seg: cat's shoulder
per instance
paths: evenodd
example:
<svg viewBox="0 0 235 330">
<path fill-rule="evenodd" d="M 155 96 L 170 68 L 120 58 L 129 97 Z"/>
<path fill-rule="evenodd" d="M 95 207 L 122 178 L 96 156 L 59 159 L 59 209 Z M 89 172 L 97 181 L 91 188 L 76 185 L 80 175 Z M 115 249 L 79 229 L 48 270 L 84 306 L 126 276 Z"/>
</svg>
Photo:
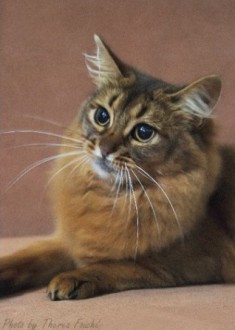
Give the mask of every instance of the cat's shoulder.
<svg viewBox="0 0 235 330">
<path fill-rule="evenodd" d="M 228 144 L 224 144 L 219 146 L 219 150 L 222 160 L 222 172 L 225 176 L 229 174 L 231 180 L 231 176 L 235 177 L 235 144 L 229 145 Z M 230 171 L 227 173 L 228 169 Z"/>
</svg>

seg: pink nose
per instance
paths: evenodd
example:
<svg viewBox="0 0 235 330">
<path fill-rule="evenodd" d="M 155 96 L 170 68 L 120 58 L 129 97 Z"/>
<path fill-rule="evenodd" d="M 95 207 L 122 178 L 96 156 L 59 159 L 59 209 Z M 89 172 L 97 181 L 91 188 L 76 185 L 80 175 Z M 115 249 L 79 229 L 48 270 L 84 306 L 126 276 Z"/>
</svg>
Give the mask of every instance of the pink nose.
<svg viewBox="0 0 235 330">
<path fill-rule="evenodd" d="M 112 147 L 106 144 L 107 145 L 100 145 L 100 150 L 103 158 L 107 157 L 112 151 Z"/>
<path fill-rule="evenodd" d="M 102 138 L 99 145 L 101 153 L 103 157 L 104 158 L 108 156 L 110 154 L 114 152 L 118 149 L 118 145 L 119 147 L 121 143 L 121 137 L 113 134 Z"/>
</svg>

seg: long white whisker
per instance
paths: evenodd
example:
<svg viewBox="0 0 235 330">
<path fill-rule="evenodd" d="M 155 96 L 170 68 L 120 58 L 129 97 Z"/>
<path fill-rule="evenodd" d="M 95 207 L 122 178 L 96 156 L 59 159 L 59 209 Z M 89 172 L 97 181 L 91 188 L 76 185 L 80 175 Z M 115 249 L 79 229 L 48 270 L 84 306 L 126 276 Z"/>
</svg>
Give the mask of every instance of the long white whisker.
<svg viewBox="0 0 235 330">
<path fill-rule="evenodd" d="M 39 116 L 32 115 L 26 114 L 24 114 L 23 117 L 39 121 L 51 124 L 52 125 L 56 126 L 60 128 L 65 128 L 68 129 L 66 128 L 68 127 L 64 126 L 58 122 L 57 122 L 53 120 L 43 118 Z"/>
<path fill-rule="evenodd" d="M 51 183 L 55 178 L 58 175 L 64 170 L 68 167 L 75 163 L 76 162 L 80 159 L 80 157 L 76 157 L 78 158 L 74 159 L 67 164 L 65 165 L 51 176 L 45 186 L 43 190 L 40 204 L 40 206 L 42 202 L 45 194 L 48 188 Z"/>
<path fill-rule="evenodd" d="M 81 168 L 83 164 L 84 165 L 89 159 L 90 158 L 86 155 L 83 156 L 79 159 L 77 159 L 81 161 L 80 162 L 76 164 L 68 175 L 66 179 L 66 183 L 68 180 L 72 175 L 75 171 L 79 169 L 80 166 Z"/>
<path fill-rule="evenodd" d="M 116 194 L 114 201 L 112 211 L 112 215 L 115 208 L 118 198 L 120 191 L 122 180 L 123 167 L 121 167 L 121 168 L 118 172 L 116 176 L 118 179 L 119 180 L 117 189 Z"/>
<path fill-rule="evenodd" d="M 42 122 L 47 123 L 54 126 L 58 127 L 62 129 L 65 129 L 72 132 L 78 132 L 74 129 L 70 129 L 72 128 L 65 126 L 58 122 L 53 120 L 43 118 L 39 116 L 32 115 L 26 114 L 24 114 L 23 117 L 31 119 Z"/>
<path fill-rule="evenodd" d="M 124 166 L 121 167 L 120 180 L 120 185 L 123 189 L 124 177 Z"/>
<path fill-rule="evenodd" d="M 132 197 L 131 192 L 129 188 L 129 180 L 127 172 L 127 166 L 125 162 L 125 176 L 126 186 L 126 190 L 124 204 L 123 210 L 125 210 L 125 208 L 127 201 L 128 195 L 129 197 L 129 202 L 127 215 L 127 219 L 129 219 L 131 210 L 131 203 Z"/>
<path fill-rule="evenodd" d="M 157 226 L 158 234 L 160 233 L 159 224 L 157 220 L 157 218 L 155 210 L 149 197 L 145 188 L 140 180 L 134 171 L 131 168 L 131 171 L 135 177 L 144 193 L 147 199 L 152 211 L 156 225 Z"/>
<path fill-rule="evenodd" d="M 89 160 L 89 157 L 86 157 L 86 159 L 84 159 L 78 167 L 77 165 L 75 170 L 78 170 L 78 168 L 81 172 L 83 168 Z"/>
<path fill-rule="evenodd" d="M 5 192 L 6 192 L 13 186 L 24 176 L 32 170 L 37 167 L 43 164 L 59 159 L 71 156 L 80 154 L 80 152 L 78 151 L 73 151 L 71 152 L 64 153 L 62 154 L 58 154 L 53 156 L 47 157 L 41 160 L 37 161 L 32 164 L 28 166 L 22 171 L 20 173 L 14 180 L 9 183 L 7 188 Z"/>
<path fill-rule="evenodd" d="M 125 170 L 124 166 L 122 166 L 121 171 L 121 176 L 120 181 L 121 179 L 121 184 L 122 188 L 123 188 L 125 180 L 124 174 Z"/>
<path fill-rule="evenodd" d="M 75 163 L 77 163 L 80 159 L 81 158 L 83 159 L 85 156 L 81 156 L 81 157 L 77 157 L 65 165 L 53 174 L 48 181 L 45 189 L 45 191 L 50 184 L 55 178 L 58 175 L 67 168 Z"/>
<path fill-rule="evenodd" d="M 81 145 L 82 142 L 80 140 L 70 137 L 69 137 L 65 135 L 58 134 L 45 131 L 37 130 L 24 130 L 19 129 L 15 130 L 5 131 L 0 131 L 0 135 L 14 134 L 21 133 L 29 133 L 43 135 L 55 137 L 61 138 L 70 141 L 77 143 Z"/>
<path fill-rule="evenodd" d="M 134 259 L 136 262 L 138 252 L 139 238 L 139 223 L 140 225 L 139 213 L 138 209 L 137 202 L 133 186 L 130 174 L 130 172 L 127 167 L 126 167 L 128 178 L 130 186 L 130 188 L 133 198 L 135 208 L 136 212 L 136 241 L 135 254 Z"/>
<path fill-rule="evenodd" d="M 114 182 L 111 189 L 111 192 L 114 192 L 118 182 L 118 175 L 116 175 L 115 178 Z"/>
<path fill-rule="evenodd" d="M 8 147 L 6 148 L 15 149 L 25 147 L 32 147 L 36 146 L 37 148 L 37 146 L 42 147 L 65 147 L 72 148 L 77 150 L 78 148 L 79 147 L 71 144 L 52 143 L 29 143 L 27 144 L 22 144 Z"/>
<path fill-rule="evenodd" d="M 184 240 L 184 237 L 183 232 L 181 227 L 180 222 L 174 207 L 169 197 L 165 191 L 159 183 L 150 175 L 144 170 L 140 167 L 136 165 L 136 167 L 139 171 L 139 173 L 145 176 L 151 181 L 156 184 L 156 185 L 160 190 L 163 194 L 169 204 L 171 208 L 177 223 L 180 233 L 181 239 Z"/>
</svg>

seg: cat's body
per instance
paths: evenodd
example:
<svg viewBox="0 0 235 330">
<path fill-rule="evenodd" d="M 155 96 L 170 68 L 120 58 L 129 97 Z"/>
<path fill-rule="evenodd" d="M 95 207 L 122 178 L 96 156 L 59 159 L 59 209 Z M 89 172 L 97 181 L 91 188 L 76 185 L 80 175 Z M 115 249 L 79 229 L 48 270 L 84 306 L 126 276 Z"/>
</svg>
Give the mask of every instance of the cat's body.
<svg viewBox="0 0 235 330">
<path fill-rule="evenodd" d="M 216 143 L 214 121 L 209 114 L 219 98 L 221 84 L 218 77 L 210 76 L 184 87 L 173 86 L 147 76 L 121 63 L 111 51 L 96 36 L 97 56 L 87 56 L 89 72 L 98 86 L 97 90 L 82 107 L 77 117 L 65 133 L 61 155 L 56 164 L 53 175 L 51 195 L 58 221 L 55 237 L 0 260 L 0 294 L 4 295 L 21 289 L 45 284 L 51 280 L 48 291 L 52 300 L 91 297 L 100 294 L 130 289 L 175 286 L 204 283 L 235 282 L 235 149 L 231 147 L 221 147 Z"/>
</svg>

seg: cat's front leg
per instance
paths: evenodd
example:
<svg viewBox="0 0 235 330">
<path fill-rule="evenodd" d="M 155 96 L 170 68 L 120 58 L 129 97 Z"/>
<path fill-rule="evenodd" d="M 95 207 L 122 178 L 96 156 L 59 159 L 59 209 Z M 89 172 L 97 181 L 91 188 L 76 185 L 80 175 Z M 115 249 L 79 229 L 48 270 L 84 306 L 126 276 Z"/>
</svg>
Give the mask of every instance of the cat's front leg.
<svg viewBox="0 0 235 330">
<path fill-rule="evenodd" d="M 164 271 L 159 269 L 158 274 L 135 262 L 123 262 L 109 262 L 94 264 L 75 270 L 62 273 L 56 276 L 50 283 L 48 289 L 48 294 L 51 300 L 59 300 L 80 299 L 89 298 L 107 293 L 118 292 L 126 290 L 157 287 L 168 287 L 176 284 L 171 276 Z"/>
<path fill-rule="evenodd" d="M 58 239 L 49 239 L 47 240 L 43 240 L 32 245 L 11 255 L 0 258 L 0 297 L 4 296 L 26 289 L 40 286 L 47 285 L 54 276 L 62 271 L 65 271 L 74 268 L 73 262 L 62 242 Z"/>
</svg>

